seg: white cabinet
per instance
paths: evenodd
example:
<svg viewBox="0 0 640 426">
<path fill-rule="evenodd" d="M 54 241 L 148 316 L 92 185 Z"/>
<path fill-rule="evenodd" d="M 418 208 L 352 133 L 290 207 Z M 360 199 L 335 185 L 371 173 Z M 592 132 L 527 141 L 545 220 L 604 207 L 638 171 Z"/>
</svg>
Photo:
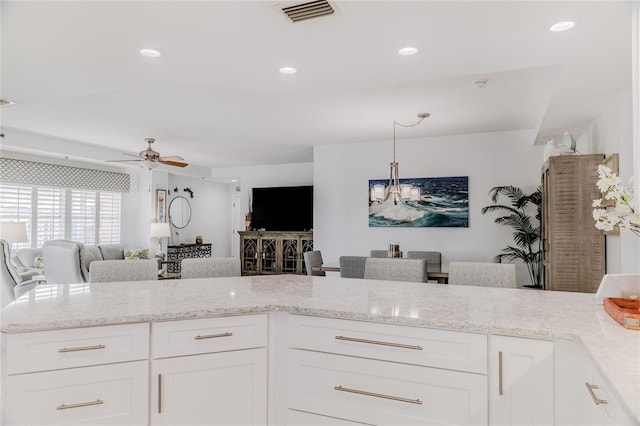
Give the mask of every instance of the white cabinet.
<svg viewBox="0 0 640 426">
<path fill-rule="evenodd" d="M 172 426 L 179 425 L 266 425 L 267 407 L 267 399 L 266 348 L 255 349 L 153 360 L 151 395 L 152 424 Z"/>
<path fill-rule="evenodd" d="M 153 324 L 152 341 L 153 355 L 151 381 L 151 425 L 265 425 L 267 417 L 267 315 L 244 316 L 175 321 Z"/>
<path fill-rule="evenodd" d="M 554 371 L 554 346 L 552 341 L 548 341 L 501 336 L 491 336 L 489 354 L 489 422 L 493 425 L 549 425 L 554 423 L 553 377 Z"/>
<path fill-rule="evenodd" d="M 148 424 L 148 366 L 149 329 L 148 324 L 130 324 L 126 325 L 13 334 L 7 335 L 7 378 L 5 383 L 4 420 L 7 425 L 81 424 L 86 425 L 117 425 Z"/>
<path fill-rule="evenodd" d="M 574 341 L 557 341 L 555 347 L 555 362 L 556 366 L 555 385 L 555 424 L 572 425 L 626 425 L 637 424 L 619 402 L 618 397 L 612 391 L 610 386 L 581 343 Z"/>
<path fill-rule="evenodd" d="M 288 420 L 303 415 L 292 410 L 354 422 L 383 425 L 430 424 L 487 424 L 486 335 L 363 322 L 299 316 L 291 315 L 289 319 L 289 335 L 287 395 Z M 452 370 L 453 366 L 479 370 L 474 373 Z M 325 417 L 313 417 L 317 424 L 321 424 Z"/>
</svg>

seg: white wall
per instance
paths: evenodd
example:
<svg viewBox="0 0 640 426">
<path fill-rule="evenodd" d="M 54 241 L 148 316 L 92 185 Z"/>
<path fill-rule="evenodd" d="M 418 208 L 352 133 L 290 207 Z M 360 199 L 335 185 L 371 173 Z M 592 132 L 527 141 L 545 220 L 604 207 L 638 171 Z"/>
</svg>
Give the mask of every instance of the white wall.
<svg viewBox="0 0 640 426">
<path fill-rule="evenodd" d="M 590 127 L 577 141 L 577 150 L 584 154 L 595 153 L 603 153 L 607 155 L 619 153 L 619 174 L 625 186 L 634 173 L 633 136 L 632 96 L 631 92 L 625 92 L 618 95 Z M 606 236 L 607 264 L 607 273 L 627 273 L 640 272 L 638 261 L 638 237 L 623 229 L 619 236 Z"/>
<path fill-rule="evenodd" d="M 229 231 L 231 225 L 229 188 L 228 184 L 218 183 L 205 180 L 175 175 L 169 175 L 168 188 L 172 192 L 168 197 L 169 203 L 177 196 L 183 196 L 190 202 L 192 213 L 191 220 L 185 228 L 174 230 L 173 239 L 174 244 L 185 243 L 195 243 L 195 238 L 199 235 L 203 237 L 203 243 L 212 243 L 212 256 L 217 257 L 231 256 L 231 251 Z M 184 187 L 192 189 L 195 198 L 190 198 L 189 193 L 184 191 Z M 173 191 L 177 186 L 178 192 Z"/>
<path fill-rule="evenodd" d="M 368 180 L 388 177 L 392 151 L 392 141 L 361 144 L 318 146 L 314 148 L 314 247 L 322 250 L 325 261 L 337 260 L 340 255 L 368 255 L 371 249 L 386 249 L 390 240 L 399 240 L 401 250 L 432 250 L 442 252 L 442 263 L 458 260 L 465 261 L 489 261 L 505 247 L 512 243 L 511 228 L 494 224 L 495 214 L 481 215 L 481 208 L 491 203 L 487 193 L 493 186 L 512 185 L 520 187 L 527 192 L 532 192 L 540 183 L 540 176 L 544 147 L 531 145 L 529 132 L 509 132 L 463 135 L 415 140 L 403 140 L 397 142 L 397 156 L 401 178 L 424 177 L 469 176 L 469 228 L 368 228 Z M 518 273 L 519 285 L 530 284 L 524 266 L 520 265 Z"/>
</svg>

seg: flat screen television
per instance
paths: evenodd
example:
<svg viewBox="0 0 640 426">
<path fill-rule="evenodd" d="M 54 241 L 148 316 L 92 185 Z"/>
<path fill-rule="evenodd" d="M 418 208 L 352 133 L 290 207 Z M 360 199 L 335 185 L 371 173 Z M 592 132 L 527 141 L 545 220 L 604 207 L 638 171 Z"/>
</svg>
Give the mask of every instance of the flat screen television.
<svg viewBox="0 0 640 426">
<path fill-rule="evenodd" d="M 294 187 L 284 187 L 252 188 L 252 217 L 251 226 L 253 230 L 280 231 L 307 231 L 313 228 L 313 186 L 298 186 Z"/>
</svg>

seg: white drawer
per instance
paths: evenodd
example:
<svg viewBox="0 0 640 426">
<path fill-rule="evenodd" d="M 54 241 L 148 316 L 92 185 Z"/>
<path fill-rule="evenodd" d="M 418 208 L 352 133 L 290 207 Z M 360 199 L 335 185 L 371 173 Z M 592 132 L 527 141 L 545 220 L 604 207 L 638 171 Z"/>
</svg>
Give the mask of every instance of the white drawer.
<svg viewBox="0 0 640 426">
<path fill-rule="evenodd" d="M 111 363 L 147 359 L 149 351 L 149 328 L 147 322 L 138 324 L 132 324 L 57 330 L 25 333 L 7 334 L 7 374 L 15 374 Z"/>
<path fill-rule="evenodd" d="M 267 314 L 223 317 L 152 323 L 152 358 L 159 358 L 217 352 L 262 347 L 266 346 L 268 335 Z"/>
<path fill-rule="evenodd" d="M 5 421 L 7 425 L 36 425 L 67 424 L 90 425 L 148 425 L 148 361 L 133 362 L 10 376 L 6 378 L 5 407 Z"/>
<path fill-rule="evenodd" d="M 288 426 L 346 426 L 367 425 L 363 423 L 355 422 L 332 417 L 314 414 L 296 410 L 288 409 L 286 418 Z"/>
<path fill-rule="evenodd" d="M 486 374 L 487 370 L 487 335 L 480 334 L 395 325 L 294 315 L 290 315 L 288 322 L 288 347 L 306 349 L 390 361 L 399 362 Z"/>
<path fill-rule="evenodd" d="M 488 421 L 487 396 L 487 377 L 483 375 L 401 364 L 300 350 L 290 349 L 288 353 L 289 372 L 287 383 L 287 408 L 299 410 L 353 421 L 380 425 L 435 424 L 486 425 Z"/>
</svg>

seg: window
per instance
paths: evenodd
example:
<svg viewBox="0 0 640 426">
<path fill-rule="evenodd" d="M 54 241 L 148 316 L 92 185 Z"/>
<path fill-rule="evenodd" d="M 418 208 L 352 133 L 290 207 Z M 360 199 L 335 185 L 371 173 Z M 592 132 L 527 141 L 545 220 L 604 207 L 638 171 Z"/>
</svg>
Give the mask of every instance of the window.
<svg viewBox="0 0 640 426">
<path fill-rule="evenodd" d="M 0 184 L 0 221 L 27 221 L 27 232 L 30 243 L 15 243 L 13 249 L 28 247 L 41 247 L 44 241 L 54 239 L 68 239 L 86 244 L 116 244 L 121 242 L 122 198 L 121 193 L 92 191 L 39 186 Z"/>
<path fill-rule="evenodd" d="M 63 189 L 38 187 L 37 190 L 37 197 L 35 201 L 34 208 L 36 212 L 36 246 L 40 248 L 45 240 L 65 239 L 65 190 Z"/>
<path fill-rule="evenodd" d="M 97 229 L 96 225 L 98 220 L 96 213 L 97 209 L 96 191 L 71 190 L 71 240 L 78 241 L 88 244 L 95 244 L 97 237 L 96 233 Z"/>
<path fill-rule="evenodd" d="M 0 184 L 0 221 L 5 222 L 27 222 L 27 234 L 29 241 L 32 241 L 32 187 L 23 185 L 8 185 Z M 30 247 L 32 244 L 28 243 L 14 243 L 11 248 L 16 249 Z"/>
<path fill-rule="evenodd" d="M 100 205 L 99 212 L 99 241 L 103 244 L 115 244 L 120 243 L 121 225 L 122 197 L 120 193 L 111 193 L 101 192 L 99 200 Z"/>
</svg>

